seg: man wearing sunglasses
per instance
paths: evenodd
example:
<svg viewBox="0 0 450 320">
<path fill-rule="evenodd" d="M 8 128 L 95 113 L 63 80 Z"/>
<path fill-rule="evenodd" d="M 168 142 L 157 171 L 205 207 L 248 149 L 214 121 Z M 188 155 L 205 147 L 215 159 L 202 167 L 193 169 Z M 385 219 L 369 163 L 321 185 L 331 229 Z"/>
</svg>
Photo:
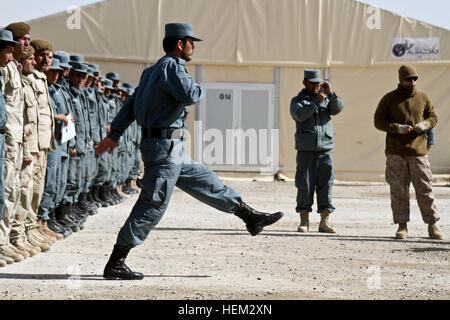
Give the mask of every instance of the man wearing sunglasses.
<svg viewBox="0 0 450 320">
<path fill-rule="evenodd" d="M 427 141 L 426 131 L 436 126 L 437 122 L 437 117 L 434 111 L 434 106 L 428 96 L 424 93 L 416 90 L 416 84 L 419 78 L 417 71 L 413 66 L 404 65 L 399 68 L 399 78 L 400 82 L 397 89 L 385 95 L 381 100 L 375 112 L 374 121 L 376 128 L 387 133 L 386 146 L 386 180 L 390 186 L 391 206 L 393 213 L 394 223 L 400 225 L 396 234 L 396 239 L 406 239 L 408 235 L 407 223 L 409 222 L 410 209 L 409 202 L 409 186 L 411 181 L 415 189 L 417 201 L 424 221 L 428 226 L 429 236 L 433 239 L 442 240 L 443 236 L 435 224 L 440 219 L 437 214 L 432 187 L 432 174 L 428 158 Z"/>
</svg>

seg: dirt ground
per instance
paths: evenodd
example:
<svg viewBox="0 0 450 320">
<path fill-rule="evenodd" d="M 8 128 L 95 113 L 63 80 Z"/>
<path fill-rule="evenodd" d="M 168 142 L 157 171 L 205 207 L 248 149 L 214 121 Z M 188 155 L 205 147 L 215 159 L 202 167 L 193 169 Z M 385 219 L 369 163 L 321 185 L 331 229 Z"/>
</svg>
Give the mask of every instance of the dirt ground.
<svg viewBox="0 0 450 320">
<path fill-rule="evenodd" d="M 131 197 L 118 206 L 99 209 L 99 213 L 88 218 L 83 230 L 52 245 L 50 251 L 0 269 L 0 300 L 48 299 L 71 300 L 89 299 L 138 300 L 264 300 L 345 299 L 441 300 L 450 298 L 450 241 L 450 187 L 435 187 L 436 202 L 441 220 L 438 224 L 447 239 L 441 242 L 428 239 L 427 229 L 421 218 L 416 201 L 411 201 L 411 221 L 409 225 L 410 238 L 404 241 L 394 239 L 396 228 L 392 221 L 388 188 L 385 184 L 336 184 L 333 193 L 336 212 L 331 219 L 338 232 L 335 236 L 317 233 L 319 216 L 315 213 L 311 219 L 311 233 L 301 235 L 295 231 L 300 220 L 294 210 L 296 190 L 293 182 L 275 182 L 223 180 L 241 193 L 245 202 L 258 209 L 269 211 L 281 210 L 286 214 L 278 223 L 269 227 L 256 237 L 251 237 L 240 220 L 232 215 L 222 213 L 199 202 L 177 189 L 164 218 L 144 243 L 131 251 L 126 263 L 134 270 L 144 272 L 145 278 L 141 281 L 104 281 L 101 276 L 119 230 L 127 217 L 137 197 Z"/>
</svg>

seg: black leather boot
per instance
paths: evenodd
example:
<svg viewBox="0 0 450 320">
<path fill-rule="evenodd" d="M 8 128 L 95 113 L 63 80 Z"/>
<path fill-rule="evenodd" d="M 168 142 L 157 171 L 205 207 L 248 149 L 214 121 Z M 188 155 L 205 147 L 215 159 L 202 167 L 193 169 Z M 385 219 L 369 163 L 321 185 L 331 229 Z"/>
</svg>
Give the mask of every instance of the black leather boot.
<svg viewBox="0 0 450 320">
<path fill-rule="evenodd" d="M 70 206 L 70 212 L 69 216 L 78 226 L 80 230 L 84 229 L 84 224 L 87 219 L 87 218 L 89 215 L 86 211 L 82 210 L 78 205 L 78 202 L 77 204 L 73 205 Z"/>
<path fill-rule="evenodd" d="M 102 207 L 102 204 L 97 201 L 96 200 L 93 196 L 92 188 L 91 187 L 90 192 L 87 193 L 87 200 L 96 207 L 98 208 Z"/>
<path fill-rule="evenodd" d="M 276 222 L 282 218 L 284 214 L 281 212 L 277 212 L 272 214 L 259 212 L 250 207 L 244 203 L 242 203 L 239 209 L 235 213 L 236 216 L 240 218 L 246 223 L 246 227 L 249 233 L 253 236 L 255 236 L 261 232 L 263 228 Z"/>
<path fill-rule="evenodd" d="M 125 260 L 131 248 L 119 246 L 120 245 L 116 244 L 110 257 L 104 269 L 103 278 L 108 279 L 136 280 L 141 280 L 145 277 L 142 273 L 134 272 L 125 264 Z"/>
<path fill-rule="evenodd" d="M 100 207 L 108 207 L 109 205 L 109 203 L 104 201 L 100 198 L 100 187 L 98 186 L 93 186 L 92 189 L 92 195 L 94 200 L 102 206 Z"/>
<path fill-rule="evenodd" d="M 118 203 L 120 203 L 124 201 L 126 199 L 120 195 L 117 189 L 118 188 L 113 188 L 111 189 L 111 193 L 118 201 Z"/>
<path fill-rule="evenodd" d="M 79 196 L 77 205 L 80 209 L 89 213 L 89 215 L 93 215 L 97 213 L 97 206 L 91 203 L 87 200 L 87 193 L 81 193 Z"/>
<path fill-rule="evenodd" d="M 122 192 L 128 195 L 131 195 L 132 194 L 130 189 L 129 188 L 127 182 L 126 184 L 126 180 L 123 184 L 122 182 Z"/>
<path fill-rule="evenodd" d="M 50 219 L 47 223 L 47 227 L 51 230 L 57 233 L 62 234 L 64 238 L 65 238 L 72 234 L 72 229 L 65 226 L 61 224 L 56 220 L 55 215 L 55 210 L 57 209 L 51 209 L 49 215 Z"/>
<path fill-rule="evenodd" d="M 81 193 L 78 200 L 81 209 L 85 210 L 89 212 L 98 210 L 97 209 L 97 206 L 94 204 L 88 201 L 88 194 L 86 193 Z"/>
<path fill-rule="evenodd" d="M 80 229 L 78 225 L 74 220 L 69 217 L 71 205 L 67 204 L 64 205 L 60 205 L 57 209 L 56 207 L 55 216 L 57 220 L 57 221 L 66 227 L 71 229 L 73 232 L 77 232 L 81 230 Z"/>
<path fill-rule="evenodd" d="M 102 200 L 106 202 L 111 206 L 116 204 L 116 202 L 112 197 L 110 194 L 109 187 L 109 185 L 107 184 L 103 184 L 105 185 L 102 185 L 100 190 L 99 195 Z"/>
</svg>

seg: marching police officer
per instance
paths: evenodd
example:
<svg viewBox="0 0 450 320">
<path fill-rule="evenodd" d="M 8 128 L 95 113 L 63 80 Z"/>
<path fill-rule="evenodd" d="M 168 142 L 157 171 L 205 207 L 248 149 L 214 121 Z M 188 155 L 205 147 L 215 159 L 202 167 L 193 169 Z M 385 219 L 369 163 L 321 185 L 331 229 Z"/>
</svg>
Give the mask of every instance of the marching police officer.
<svg viewBox="0 0 450 320">
<path fill-rule="evenodd" d="M 116 147 L 120 137 L 129 125 L 135 120 L 142 126 L 143 136 L 140 147 L 145 165 L 145 171 L 143 180 L 144 186 L 138 199 L 130 215 L 118 235 L 117 240 L 109 260 L 105 267 L 103 277 L 125 279 L 143 279 L 143 274 L 131 271 L 125 264 L 125 260 L 131 248 L 141 244 L 163 216 L 175 185 L 201 201 L 227 213 L 232 213 L 244 220 L 248 231 L 254 236 L 261 232 L 265 226 L 275 223 L 284 215 L 280 212 L 270 214 L 258 212 L 244 203 L 240 195 L 230 187 L 223 185 L 215 173 L 202 164 L 193 162 L 184 152 L 182 127 L 185 127 L 185 107 L 194 104 L 204 97 L 204 89 L 195 83 L 185 68 L 186 62 L 191 60 L 195 49 L 194 41 L 200 41 L 194 34 L 192 24 L 172 23 L 165 26 L 166 36 L 163 43 L 166 54 L 153 66 L 144 71 L 139 85 L 132 97 L 128 99 L 111 125 L 111 130 L 107 138 L 100 143 L 97 149 L 98 155 L 108 150 L 111 154 Z"/>
</svg>

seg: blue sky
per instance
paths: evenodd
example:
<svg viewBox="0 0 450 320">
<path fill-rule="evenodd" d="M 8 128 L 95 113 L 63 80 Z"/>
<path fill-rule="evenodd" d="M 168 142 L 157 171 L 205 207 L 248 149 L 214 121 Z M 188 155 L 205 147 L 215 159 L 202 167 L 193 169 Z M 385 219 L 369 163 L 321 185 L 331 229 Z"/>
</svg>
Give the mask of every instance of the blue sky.
<svg viewBox="0 0 450 320">
<path fill-rule="evenodd" d="M 438 26 L 443 27 L 450 30 L 450 19 L 447 18 L 450 11 L 450 1 L 445 0 L 358 0 L 357 1 L 366 3 L 403 15 L 413 18 Z M 66 11 L 68 7 L 75 5 L 82 6 L 101 1 L 101 0 L 5 0 L 1 0 L 0 21 L 0 26 L 5 26 L 12 22 L 25 21 L 60 12 Z"/>
</svg>

